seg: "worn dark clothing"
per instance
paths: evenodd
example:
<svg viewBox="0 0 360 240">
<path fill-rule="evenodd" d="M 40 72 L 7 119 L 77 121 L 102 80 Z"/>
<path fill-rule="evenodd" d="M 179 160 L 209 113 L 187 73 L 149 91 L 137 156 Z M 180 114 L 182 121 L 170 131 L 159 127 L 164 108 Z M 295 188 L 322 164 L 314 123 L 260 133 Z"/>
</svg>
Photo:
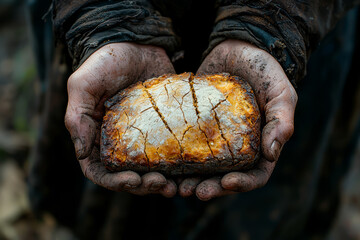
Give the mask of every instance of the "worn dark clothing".
<svg viewBox="0 0 360 240">
<path fill-rule="evenodd" d="M 360 82 L 358 75 L 348 78 L 348 74 L 353 61 L 353 53 L 360 38 L 356 34 L 357 11 L 351 11 L 327 38 L 319 42 L 331 29 L 348 8 L 360 1 L 201 1 L 183 0 L 165 1 L 161 0 L 145 1 L 53 0 L 53 25 L 58 42 L 66 46 L 75 69 L 94 51 L 107 43 L 127 41 L 163 46 L 173 58 L 176 71 L 195 71 L 201 62 L 202 57 L 223 40 L 231 38 L 248 41 L 269 52 L 280 62 L 293 83 L 297 82 L 299 99 L 295 117 L 295 134 L 285 146 L 273 175 L 265 187 L 254 191 L 216 199 L 209 202 L 201 202 L 195 198 L 184 199 L 179 196 L 169 200 L 159 196 L 138 197 L 125 193 L 115 193 L 99 187 L 81 177 L 81 172 L 76 163 L 74 151 L 69 149 L 71 141 L 63 125 L 63 116 L 66 105 L 66 79 L 71 71 L 70 63 L 58 60 L 65 49 L 58 48 L 48 74 L 47 102 L 43 117 L 42 129 L 34 156 L 30 185 L 33 203 L 39 211 L 50 211 L 61 223 L 70 227 L 80 239 L 281 239 L 308 239 L 319 234 L 324 236 L 331 225 L 337 205 L 338 188 L 349 161 L 345 153 L 351 154 L 350 142 L 359 134 L 360 111 L 349 104 L 352 100 L 343 99 L 345 88 L 352 96 L 360 93 L 359 87 L 348 87 Z M 342 120 L 344 109 L 355 114 L 350 118 L 355 123 L 346 131 L 337 131 L 341 125 L 349 126 L 350 117 Z M 321 212 L 316 212 L 324 199 L 330 200 L 331 209 Z M 336 155 L 329 152 L 340 138 L 343 144 L 337 145 L 337 162 L 332 158 Z M 320 43 L 308 64 L 308 57 Z M 308 68 L 308 76 L 304 78 L 306 64 Z"/>
<path fill-rule="evenodd" d="M 62 0 L 54 0 L 54 26 L 57 37 L 66 43 L 74 60 L 74 68 L 78 67 L 92 52 L 110 42 L 119 42 L 128 41 L 161 46 L 171 55 L 182 48 L 180 42 L 182 38 L 196 38 L 206 32 L 208 26 L 214 26 L 210 35 L 209 42 L 205 55 L 220 42 L 229 39 L 237 39 L 247 41 L 271 53 L 281 64 L 290 80 L 294 83 L 305 76 L 306 64 L 311 53 L 316 47 L 321 39 L 332 29 L 337 21 L 352 7 L 360 3 L 360 0 L 344 1 L 337 0 L 297 1 L 274 0 L 250 1 L 239 0 L 235 1 L 224 0 L 210 1 L 168 1 L 160 0 L 114 1 L 84 0 L 80 1 Z M 184 31 L 182 26 L 189 17 L 194 25 L 185 26 L 190 29 L 198 26 L 198 34 L 191 35 L 192 31 Z M 202 2 L 195 13 L 191 11 L 194 5 L 198 5 Z M 195 22 L 201 21 L 204 29 Z M 215 18 L 214 23 L 210 22 Z M 188 49 L 193 51 L 197 49 Z"/>
<path fill-rule="evenodd" d="M 92 53 L 99 48 L 109 43 L 124 41 L 136 42 L 144 44 L 155 45 L 159 45 L 171 53 L 175 50 L 178 41 L 171 27 L 171 23 L 155 11 L 148 2 L 144 1 L 140 2 L 131 1 L 127 2 L 114 2 L 110 4 L 106 1 L 87 5 L 76 12 L 76 20 L 65 34 L 65 39 L 71 55 L 74 60 L 74 66 L 78 66 Z"/>
<path fill-rule="evenodd" d="M 339 1 L 335 0 L 331 1 L 326 0 L 308 1 L 291 1 L 281 0 L 269 1 L 265 0 L 261 1 L 239 1 L 222 0 L 218 12 L 214 29 L 210 37 L 210 42 L 209 49 L 213 48 L 221 41 L 234 38 L 250 42 L 272 54 L 279 62 L 282 66 L 290 80 L 294 83 L 300 80 L 305 76 L 306 70 L 306 64 L 312 51 L 316 48 L 320 41 L 334 26 L 341 17 L 345 14 L 347 10 L 360 2 L 360 1 Z"/>
</svg>

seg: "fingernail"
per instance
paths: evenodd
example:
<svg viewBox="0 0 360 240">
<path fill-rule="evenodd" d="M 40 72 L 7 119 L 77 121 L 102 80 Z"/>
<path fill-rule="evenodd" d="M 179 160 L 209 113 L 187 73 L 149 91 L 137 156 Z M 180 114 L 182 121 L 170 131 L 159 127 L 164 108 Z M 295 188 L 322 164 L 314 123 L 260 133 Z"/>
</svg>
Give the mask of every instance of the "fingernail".
<svg viewBox="0 0 360 240">
<path fill-rule="evenodd" d="M 275 161 L 278 160 L 281 150 L 281 144 L 276 140 L 274 140 L 271 146 L 271 150 L 273 158 Z"/>
<path fill-rule="evenodd" d="M 83 153 L 83 146 L 81 140 L 78 138 L 74 140 L 75 149 L 77 158 L 80 159 Z"/>
</svg>

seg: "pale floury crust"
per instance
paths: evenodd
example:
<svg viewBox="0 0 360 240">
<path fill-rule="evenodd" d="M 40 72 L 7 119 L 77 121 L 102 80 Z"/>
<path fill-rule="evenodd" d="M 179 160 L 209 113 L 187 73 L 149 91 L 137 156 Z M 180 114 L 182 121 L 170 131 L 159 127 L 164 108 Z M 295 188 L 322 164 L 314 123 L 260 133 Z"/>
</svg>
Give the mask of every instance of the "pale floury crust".
<svg viewBox="0 0 360 240">
<path fill-rule="evenodd" d="M 189 72 L 177 75 L 165 75 L 142 82 L 139 82 L 120 92 L 105 104 L 107 111 L 103 121 L 101 143 L 101 158 L 107 168 L 111 171 L 133 170 L 139 172 L 157 171 L 166 175 L 212 174 L 240 170 L 247 170 L 254 166 L 260 156 L 260 113 L 251 87 L 246 82 L 228 74 L 205 75 L 195 76 Z"/>
</svg>

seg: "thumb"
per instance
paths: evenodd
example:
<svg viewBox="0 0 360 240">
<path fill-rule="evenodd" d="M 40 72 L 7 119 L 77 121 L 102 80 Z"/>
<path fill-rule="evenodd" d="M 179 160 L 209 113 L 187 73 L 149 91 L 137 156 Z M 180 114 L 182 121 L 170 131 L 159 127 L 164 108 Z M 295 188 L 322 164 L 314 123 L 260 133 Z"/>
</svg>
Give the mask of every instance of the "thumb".
<svg viewBox="0 0 360 240">
<path fill-rule="evenodd" d="M 75 147 L 76 155 L 79 160 L 86 158 L 90 155 L 93 147 L 96 135 L 96 122 L 94 118 L 93 118 L 95 110 L 96 105 L 96 101 L 92 95 L 86 91 L 86 85 L 79 79 L 75 80 L 70 76 L 68 83 L 68 96 L 69 94 L 68 104 L 65 117 L 65 125 L 68 130 L 70 134 Z"/>
<path fill-rule="evenodd" d="M 93 147 L 95 139 L 96 133 L 96 125 L 93 119 L 84 112 L 82 112 L 81 107 L 76 109 L 78 111 L 67 110 L 65 118 L 65 124 L 67 128 L 71 135 L 71 138 L 74 144 L 77 158 L 80 160 L 85 158 L 89 156 Z"/>
<path fill-rule="evenodd" d="M 280 87 L 276 87 L 268 94 L 274 96 L 264 107 L 266 119 L 266 124 L 263 129 L 262 134 L 262 147 L 265 158 L 270 161 L 274 161 L 278 160 L 281 150 L 285 143 L 289 140 L 292 135 L 294 131 L 294 116 L 297 99 L 296 93 L 294 89 L 290 83 L 284 84 Z"/>
</svg>

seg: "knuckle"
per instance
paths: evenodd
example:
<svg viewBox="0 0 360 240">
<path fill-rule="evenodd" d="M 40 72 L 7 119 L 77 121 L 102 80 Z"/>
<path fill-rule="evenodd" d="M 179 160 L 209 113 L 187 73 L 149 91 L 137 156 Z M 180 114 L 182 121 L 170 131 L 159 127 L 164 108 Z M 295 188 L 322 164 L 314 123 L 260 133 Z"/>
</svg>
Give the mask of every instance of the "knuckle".
<svg viewBox="0 0 360 240">
<path fill-rule="evenodd" d="M 65 115 L 64 121 L 65 125 L 69 132 L 71 130 L 74 123 L 74 120 L 72 114 L 67 111 Z"/>
<path fill-rule="evenodd" d="M 99 78 L 98 74 L 91 72 L 93 71 L 85 70 L 77 70 L 68 78 L 67 87 L 68 87 L 68 91 L 70 95 L 69 97 L 71 97 L 71 93 L 78 93 L 78 91 L 84 91 L 89 92 L 94 89 L 98 90 L 98 84 L 93 84 L 97 82 L 98 82 Z"/>
<path fill-rule="evenodd" d="M 298 96 L 295 89 L 293 87 L 292 90 L 292 95 L 291 93 L 292 99 L 295 105 L 297 104 L 298 100 Z"/>
<path fill-rule="evenodd" d="M 80 75 L 78 71 L 75 71 L 68 79 L 68 87 L 71 87 L 75 85 L 80 81 L 78 80 L 82 77 L 78 76 Z"/>
<path fill-rule="evenodd" d="M 292 83 L 289 83 L 288 94 L 289 97 L 291 101 L 292 105 L 296 106 L 298 99 L 298 97 L 297 93 L 295 89 L 291 84 Z"/>
<path fill-rule="evenodd" d="M 71 136 L 72 135 L 76 133 L 77 126 L 77 123 L 79 120 L 77 116 L 73 113 L 68 110 L 67 111 L 65 115 L 64 120 L 64 121 L 66 129 L 70 132 Z"/>
<path fill-rule="evenodd" d="M 289 121 L 282 123 L 282 129 L 281 134 L 282 134 L 285 141 L 289 140 L 292 135 L 293 135 L 294 131 L 294 123 L 292 122 L 287 122 Z"/>
</svg>

